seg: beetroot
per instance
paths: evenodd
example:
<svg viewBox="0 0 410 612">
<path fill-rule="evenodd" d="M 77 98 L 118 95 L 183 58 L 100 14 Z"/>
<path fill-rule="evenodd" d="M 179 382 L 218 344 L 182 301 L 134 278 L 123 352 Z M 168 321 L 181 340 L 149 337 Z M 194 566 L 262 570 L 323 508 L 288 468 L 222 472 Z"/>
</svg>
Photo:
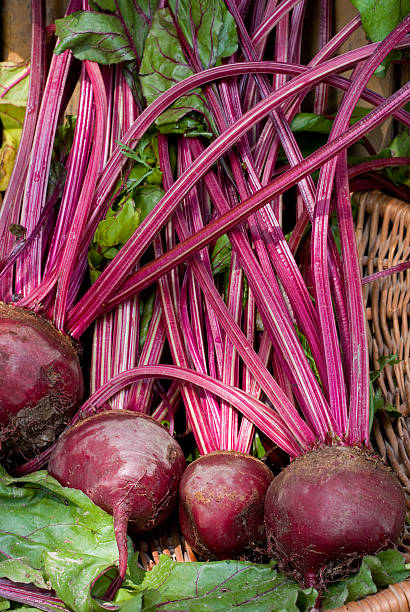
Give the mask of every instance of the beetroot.
<svg viewBox="0 0 410 612">
<path fill-rule="evenodd" d="M 265 542 L 263 517 L 264 499 L 267 489 L 273 478 L 273 474 L 263 462 L 249 455 L 233 451 L 216 451 L 202 456 L 188 466 L 181 480 L 179 511 L 180 529 L 190 546 L 197 552 L 207 558 L 225 559 L 239 554 L 252 544 L 261 545 Z"/>
<path fill-rule="evenodd" d="M 30 311 L 10 305 L 0 303 L 0 425 L 1 457 L 3 462 L 10 468 L 23 460 L 31 459 L 47 447 L 52 445 L 80 404 L 83 394 L 83 380 L 78 355 L 71 340 L 60 332 L 47 320 L 38 316 Z"/>
<path fill-rule="evenodd" d="M 123 579 L 127 566 L 127 543 L 126 536 L 128 523 L 137 534 L 154 528 L 168 517 L 176 504 L 179 482 L 185 467 L 185 458 L 179 445 L 162 425 L 145 414 L 124 410 L 109 410 L 84 419 L 63 434 L 58 441 L 48 464 L 48 472 L 63 485 L 83 491 L 100 507 L 113 515 L 115 533 L 119 550 L 119 579 Z"/>
<path fill-rule="evenodd" d="M 288 573 L 292 573 L 306 586 L 322 587 L 328 580 L 339 577 L 366 554 L 374 554 L 380 550 L 396 546 L 404 530 L 406 506 L 403 490 L 393 473 L 377 458 L 369 453 L 353 447 L 327 447 L 311 451 L 295 460 L 274 479 L 267 492 L 265 503 L 265 523 L 270 553 L 278 560 L 280 569 Z"/>
</svg>

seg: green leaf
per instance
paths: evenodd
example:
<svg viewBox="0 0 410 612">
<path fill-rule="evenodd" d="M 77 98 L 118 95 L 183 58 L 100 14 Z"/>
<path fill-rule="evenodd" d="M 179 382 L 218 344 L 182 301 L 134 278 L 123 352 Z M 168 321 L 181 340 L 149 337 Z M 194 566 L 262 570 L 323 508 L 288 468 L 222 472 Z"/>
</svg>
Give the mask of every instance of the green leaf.
<svg viewBox="0 0 410 612">
<path fill-rule="evenodd" d="M 4 129 L 21 129 L 23 125 L 29 82 L 29 76 L 28 63 L 18 64 L 9 61 L 5 62 L 0 62 L 0 118 Z"/>
<path fill-rule="evenodd" d="M 118 16 L 92 11 L 77 11 L 61 19 L 56 20 L 56 33 L 60 41 L 55 51 L 56 55 L 70 48 L 75 57 L 81 60 L 89 60 L 104 64 L 113 64 L 121 62 L 135 60 L 135 54 L 129 43 L 121 21 Z"/>
<path fill-rule="evenodd" d="M 151 185 L 147 184 L 139 187 L 133 194 L 134 202 L 140 218 L 141 223 L 153 209 L 162 197 L 164 195 L 164 191 L 162 187 L 158 185 Z"/>
<path fill-rule="evenodd" d="M 27 63 L 19 64 L 9 62 L 0 62 L 0 120 L 2 135 L 2 141 L 0 149 L 0 191 L 5 191 L 8 185 L 17 151 L 20 141 L 25 114 L 28 91 L 29 79 L 29 72 Z"/>
<path fill-rule="evenodd" d="M 89 4 L 91 10 L 99 10 L 106 11 L 114 13 L 116 10 L 116 5 L 115 0 L 90 0 Z"/>
<path fill-rule="evenodd" d="M 327 135 L 329 134 L 333 125 L 333 120 L 317 114 L 316 113 L 297 113 L 291 123 L 291 129 L 296 134 L 307 132 L 308 133 L 313 133 Z M 350 124 L 354 124 L 370 112 L 371 109 L 357 106 L 353 110 L 350 120 Z"/>
<path fill-rule="evenodd" d="M 213 275 L 218 275 L 226 272 L 230 269 L 232 246 L 228 237 L 225 233 L 217 239 L 214 246 L 211 257 L 211 263 L 212 271 Z"/>
<path fill-rule="evenodd" d="M 135 49 L 138 58 L 141 59 L 144 47 L 145 40 L 152 22 L 152 19 L 158 5 L 158 0 L 138 0 L 138 4 L 131 0 L 117 0 L 119 11 L 125 32 L 129 41 L 132 41 L 132 45 Z"/>
<path fill-rule="evenodd" d="M 252 445 L 252 454 L 257 457 L 261 459 L 266 456 L 266 452 L 265 448 L 264 448 L 259 435 L 258 432 L 255 432 Z"/>
<path fill-rule="evenodd" d="M 3 130 L 3 141 L 0 150 L 0 191 L 6 191 L 11 175 L 21 136 L 21 130 Z"/>
<path fill-rule="evenodd" d="M 393 406 L 387 403 L 379 387 L 375 389 L 374 383 L 380 376 L 387 365 L 395 365 L 401 361 L 397 358 L 397 354 L 390 355 L 379 357 L 379 368 L 370 372 L 369 407 L 369 430 L 371 431 L 373 424 L 374 416 L 377 411 L 382 410 L 390 413 L 394 416 L 400 417 L 401 413 Z"/>
<path fill-rule="evenodd" d="M 383 40 L 410 12 L 410 0 L 351 0 L 352 4 L 357 8 L 361 16 L 362 25 L 369 39 L 374 42 Z"/>
<path fill-rule="evenodd" d="M 172 12 L 184 36 L 199 64 L 204 68 L 208 68 L 220 64 L 222 58 L 230 57 L 237 49 L 238 43 L 235 21 L 223 2 L 219 0 L 170 0 L 169 4 Z"/>
<path fill-rule="evenodd" d="M 387 149 L 384 149 L 380 155 L 386 154 L 387 156 L 391 155 L 393 157 L 406 157 L 410 158 L 410 139 L 408 131 L 404 129 L 401 133 L 395 137 Z M 402 167 L 392 167 L 387 169 L 387 174 L 392 181 L 396 183 L 401 183 L 410 186 L 410 164 Z"/>
<path fill-rule="evenodd" d="M 93 504 L 89 498 L 80 491 L 64 488 L 43 470 L 20 478 L 12 478 L 0 467 L 0 549 L 10 562 L 1 561 L 0 566 L 11 581 L 21 581 L 22 572 L 26 571 L 26 580 L 39 586 L 43 583 L 50 584 L 60 598 L 75 612 L 86 612 L 102 609 L 92 598 L 90 592 L 91 585 L 98 575 L 108 567 L 118 565 L 118 552 L 115 540 L 112 517 Z"/>
<path fill-rule="evenodd" d="M 410 0 L 351 0 L 352 4 L 356 7 L 360 14 L 363 28 L 368 39 L 373 42 L 382 41 L 410 12 Z M 392 51 L 385 59 L 375 72 L 375 75 L 384 79 L 387 68 L 392 61 L 400 59 L 402 55 L 400 51 Z"/>
<path fill-rule="evenodd" d="M 228 57 L 234 53 L 238 45 L 236 27 L 233 19 L 222 0 L 181 1 L 169 3 L 172 14 L 168 8 L 158 10 L 154 18 L 151 29 L 146 39 L 140 72 L 140 82 L 148 105 L 174 84 L 192 75 L 194 71 L 184 51 L 179 38 L 180 33 L 184 38 L 184 42 L 190 49 L 197 66 L 203 68 L 211 67 L 220 63 L 222 58 Z M 190 94 L 182 97 L 158 118 L 156 122 L 157 126 L 166 133 L 174 132 L 195 135 L 199 135 L 202 131 L 209 135 L 209 128 L 204 129 L 185 125 L 181 121 L 184 116 L 195 111 L 208 118 L 209 124 L 213 123 L 208 114 L 205 100 L 199 90 L 195 90 Z M 174 18 L 178 25 L 178 32 L 174 22 Z"/>
<path fill-rule="evenodd" d="M 380 551 L 375 557 L 365 557 L 366 562 L 372 569 L 372 573 L 374 580 L 378 587 L 385 587 L 404 580 L 409 577 L 410 572 L 406 567 L 402 556 L 399 551 L 391 549 L 393 550 Z"/>
<path fill-rule="evenodd" d="M 6 559 L 0 562 L 0 578 L 7 578 L 12 581 L 27 584 L 32 584 L 41 589 L 50 589 L 51 587 L 50 583 L 46 582 L 41 572 L 31 567 L 21 559 Z"/>
<path fill-rule="evenodd" d="M 209 130 L 202 116 L 197 113 L 193 112 L 183 117 L 176 122 L 167 124 L 162 124 L 158 127 L 161 134 L 183 134 L 187 137 L 201 137 L 210 138 L 214 135 Z"/>
<path fill-rule="evenodd" d="M 323 610 L 329 610 L 343 605 L 349 601 L 355 601 L 374 593 L 376 593 L 378 588 L 387 586 L 406 579 L 410 575 L 410 571 L 406 569 L 403 557 L 397 550 L 388 550 L 380 552 L 375 556 L 364 556 L 358 573 L 344 580 L 334 584 L 328 585 L 322 599 Z"/>
<path fill-rule="evenodd" d="M 187 61 L 178 39 L 176 30 L 169 9 L 165 8 L 156 11 L 151 28 L 146 38 L 139 76 L 143 93 L 148 104 L 152 102 L 162 93 L 167 90 L 174 84 L 192 75 L 193 71 Z M 185 115 L 193 110 L 205 115 L 206 111 L 205 101 L 198 89 L 191 94 L 183 96 L 158 118 L 156 122 L 157 126 L 176 123 Z"/>
<path fill-rule="evenodd" d="M 291 123 L 291 128 L 294 133 L 309 131 L 315 132 L 323 134 L 329 134 L 333 124 L 333 121 L 322 116 L 312 113 L 298 113 L 294 118 Z"/>
<path fill-rule="evenodd" d="M 149 327 L 152 317 L 153 312 L 156 293 L 155 290 L 150 290 L 143 301 L 141 301 L 141 321 L 140 326 L 139 345 L 141 351 L 145 342 Z"/>
<path fill-rule="evenodd" d="M 387 365 L 395 365 L 401 362 L 399 361 L 397 354 L 390 354 L 392 355 L 387 355 L 379 357 L 379 368 L 370 372 L 370 379 L 372 383 L 377 380 Z"/>
<path fill-rule="evenodd" d="M 139 586 L 144 595 L 144 612 L 157 612 L 176 610 L 187 612 L 199 612 L 203 611 L 216 612 L 228 612 L 238 609 L 251 612 L 273 612 L 278 611 L 297 612 L 311 608 L 317 599 L 317 592 L 312 589 L 303 590 L 304 596 L 299 600 L 300 588 L 296 581 L 277 573 L 272 565 L 253 564 L 248 562 L 232 561 L 201 563 L 177 563 L 165 555 L 161 555 L 159 564 L 146 574 Z M 132 608 L 129 601 L 120 608 L 121 612 L 131 612 Z M 302 604 L 302 608 L 297 606 L 298 599 Z"/>
<path fill-rule="evenodd" d="M 94 239 L 96 243 L 100 246 L 103 251 L 112 247 L 125 244 L 139 224 L 139 213 L 135 209 L 134 203 L 129 199 L 123 203 L 118 211 L 114 211 L 111 207 L 108 211 L 105 219 L 100 222 L 97 228 Z"/>
<path fill-rule="evenodd" d="M 108 211 L 105 218 L 99 224 L 95 233 L 88 255 L 91 283 L 95 282 L 101 273 L 107 260 L 113 259 L 135 231 L 138 226 L 152 210 L 164 194 L 162 186 L 162 173 L 159 168 L 157 132 L 148 132 L 139 141 L 134 150 L 119 142 L 122 151 L 128 158 L 135 162 L 129 173 L 125 188 L 123 188 L 113 206 Z M 122 186 L 118 184 L 118 189 Z"/>
</svg>

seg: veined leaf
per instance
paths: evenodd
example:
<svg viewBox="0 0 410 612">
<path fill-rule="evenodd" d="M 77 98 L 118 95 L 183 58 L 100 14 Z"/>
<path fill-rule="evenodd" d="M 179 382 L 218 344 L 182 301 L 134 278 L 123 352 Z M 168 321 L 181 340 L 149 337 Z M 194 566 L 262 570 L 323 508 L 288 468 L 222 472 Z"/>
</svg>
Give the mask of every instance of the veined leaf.
<svg viewBox="0 0 410 612">
<path fill-rule="evenodd" d="M 78 11 L 56 21 L 56 32 L 60 39 L 59 44 L 55 52 L 60 53 L 70 48 L 77 58 L 82 60 L 86 59 L 104 64 L 113 64 L 121 62 L 131 62 L 140 61 L 146 36 L 150 27 L 153 15 L 158 5 L 158 0 L 140 0 L 137 4 L 130 0 L 94 0 L 91 4 L 91 11 Z"/>
<path fill-rule="evenodd" d="M 29 80 L 29 68 L 27 64 L 16 64 L 12 62 L 0 62 L 0 120 L 3 135 L 2 142 L 0 149 L 0 191 L 5 191 L 8 185 L 21 136 L 25 114 Z"/>
<path fill-rule="evenodd" d="M 176 21 L 199 64 L 204 68 L 208 68 L 220 64 L 222 58 L 229 57 L 237 50 L 238 42 L 235 21 L 222 0 L 170 0 L 169 5 Z"/>
<path fill-rule="evenodd" d="M 385 587 L 391 584 L 402 581 L 409 576 L 410 572 L 406 569 L 402 555 L 396 550 L 381 551 L 375 556 L 365 556 L 362 562 L 359 572 L 343 581 L 328 585 L 326 590 L 323 595 L 322 604 L 323 610 L 329 610 L 341 606 L 347 602 L 358 600 L 369 595 L 377 592 L 378 587 Z"/>
<path fill-rule="evenodd" d="M 60 41 L 55 51 L 56 55 L 68 49 L 72 50 L 74 56 L 81 60 L 89 60 L 104 64 L 113 64 L 121 62 L 135 60 L 135 54 L 124 31 L 123 25 L 120 19 L 115 15 L 90 11 L 77 11 L 61 19 L 56 20 L 56 33 Z"/>
<path fill-rule="evenodd" d="M 43 470 L 21 478 L 12 478 L 0 467 L 0 549 L 4 555 L 0 565 L 0 572 L 14 582 L 22 582 L 22 571 L 26 572 L 26 581 L 44 588 L 44 584 L 54 589 L 59 597 L 75 612 L 86 612 L 103 609 L 91 598 L 90 587 L 96 577 L 108 567 L 118 564 L 118 552 L 115 540 L 112 517 L 93 504 L 89 498 L 80 491 L 63 487 Z"/>
<path fill-rule="evenodd" d="M 375 42 L 383 40 L 410 12 L 410 0 L 351 0 L 352 4 L 356 7 L 360 14 L 363 28 L 369 40 Z M 387 68 L 391 61 L 400 59 L 402 53 L 398 51 L 392 51 L 378 68 L 374 74 L 383 79 Z"/>
<path fill-rule="evenodd" d="M 193 63 L 202 68 L 206 68 L 219 64 L 224 57 L 228 57 L 234 53 L 238 44 L 236 28 L 233 18 L 221 0 L 186 1 L 174 1 L 170 3 L 170 9 L 161 9 L 157 11 L 150 31 L 146 39 L 140 73 L 140 79 L 144 95 L 148 104 L 174 84 L 192 75 L 194 71 Z M 196 111 L 207 117 L 206 102 L 198 89 L 189 95 L 181 97 L 172 107 L 162 114 L 157 121 L 158 126 L 178 123 L 186 114 Z M 188 45 L 193 64 L 189 61 L 183 45 Z M 181 35 L 185 44 L 181 44 Z M 166 129 L 170 132 L 170 126 Z"/>
<path fill-rule="evenodd" d="M 169 9 L 158 9 L 154 17 L 153 23 L 146 39 L 140 71 L 140 80 L 144 96 L 148 104 L 152 102 L 162 93 L 168 89 L 174 84 L 192 75 L 193 71 L 186 59 L 178 39 L 177 32 Z M 157 119 L 157 125 L 177 122 L 185 115 L 193 111 L 197 111 L 205 115 L 206 111 L 205 102 L 199 90 L 195 90 L 192 94 L 182 97 Z"/>
<path fill-rule="evenodd" d="M 317 593 L 314 589 L 301 590 L 296 581 L 278 573 L 271 564 L 253 564 L 248 562 L 232 561 L 201 563 L 177 563 L 163 554 L 159 564 L 146 574 L 139 586 L 143 596 L 143 612 L 175 611 L 184 612 L 229 612 L 237 609 L 252 612 L 300 612 L 311 608 L 316 601 Z M 140 608 L 133 608 L 131 600 L 119 608 L 122 612 L 131 612 Z M 300 597 L 301 592 L 304 597 Z"/>
<path fill-rule="evenodd" d="M 361 17 L 362 25 L 369 39 L 374 42 L 383 40 L 410 12 L 410 0 L 350 0 L 360 13 Z"/>
<path fill-rule="evenodd" d="M 21 130 L 3 130 L 3 142 L 0 151 L 0 191 L 6 191 L 11 175 L 21 136 Z"/>
</svg>

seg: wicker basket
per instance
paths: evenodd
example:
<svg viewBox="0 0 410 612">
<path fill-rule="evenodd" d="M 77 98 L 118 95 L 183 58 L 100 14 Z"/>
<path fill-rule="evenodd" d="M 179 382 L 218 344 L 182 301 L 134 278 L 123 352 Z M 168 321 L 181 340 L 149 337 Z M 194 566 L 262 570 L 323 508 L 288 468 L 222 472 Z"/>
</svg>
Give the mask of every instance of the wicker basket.
<svg viewBox="0 0 410 612">
<path fill-rule="evenodd" d="M 375 417 L 374 436 L 376 447 L 382 457 L 396 473 L 406 493 L 408 510 L 410 510 L 410 337 L 408 326 L 410 315 L 410 269 L 363 286 L 366 307 L 369 351 L 372 369 L 378 369 L 380 356 L 397 353 L 399 362 L 393 366 L 386 366 L 378 380 L 385 401 L 402 414 L 401 418 L 393 417 L 383 410 Z M 408 260 L 410 255 L 410 205 L 376 191 L 354 194 L 354 201 L 358 207 L 356 234 L 362 277 Z M 145 541 L 139 543 L 140 560 L 145 569 L 151 569 L 158 560 L 161 553 L 168 554 L 177 561 L 186 562 L 197 560 L 194 553 L 184 541 L 176 525 L 168 525 L 157 530 Z M 410 612 L 410 579 L 391 586 L 357 602 L 351 602 L 333 611 L 335 612 Z M 400 549 L 410 563 L 410 533 L 407 527 Z"/>
</svg>

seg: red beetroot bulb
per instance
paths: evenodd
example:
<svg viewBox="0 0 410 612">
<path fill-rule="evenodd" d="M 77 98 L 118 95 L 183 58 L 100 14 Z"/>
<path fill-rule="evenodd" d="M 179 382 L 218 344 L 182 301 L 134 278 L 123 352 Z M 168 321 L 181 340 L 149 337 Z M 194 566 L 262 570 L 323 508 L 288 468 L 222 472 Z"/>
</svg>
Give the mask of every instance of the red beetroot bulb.
<svg viewBox="0 0 410 612">
<path fill-rule="evenodd" d="M 83 396 L 83 378 L 77 352 L 71 340 L 55 328 L 52 323 L 30 311 L 11 305 L 0 303 L 0 425 L 1 459 L 9 467 L 34 457 L 43 450 L 53 444 L 79 406 Z"/>
<path fill-rule="evenodd" d="M 281 570 L 292 574 L 306 586 L 323 587 L 328 581 L 346 574 L 350 567 L 356 567 L 362 557 L 397 545 L 403 533 L 405 524 L 406 504 L 403 490 L 394 474 L 376 457 L 365 451 L 350 447 L 327 447 L 311 451 L 296 459 L 274 479 L 268 490 L 265 501 L 265 524 L 270 554 L 277 559 Z"/>
<path fill-rule="evenodd" d="M 135 533 L 146 532 L 163 522 L 169 516 L 176 504 L 180 479 L 185 467 L 185 457 L 179 445 L 162 425 L 145 414 L 124 410 L 111 410 L 94 415 L 79 422 L 60 437 L 53 452 L 48 465 L 48 472 L 63 485 L 83 491 L 97 505 L 114 516 L 114 528 L 119 550 L 119 578 L 123 579 L 127 566 L 127 532 L 128 522 Z"/>
<path fill-rule="evenodd" d="M 179 520 L 181 531 L 191 548 L 206 558 L 226 559 L 231 558 L 243 552 L 252 545 L 263 545 L 265 541 L 263 514 L 265 494 L 273 478 L 273 474 L 262 461 L 249 455 L 233 451 L 217 451 L 202 456 L 187 467 L 180 484 Z"/>
</svg>

